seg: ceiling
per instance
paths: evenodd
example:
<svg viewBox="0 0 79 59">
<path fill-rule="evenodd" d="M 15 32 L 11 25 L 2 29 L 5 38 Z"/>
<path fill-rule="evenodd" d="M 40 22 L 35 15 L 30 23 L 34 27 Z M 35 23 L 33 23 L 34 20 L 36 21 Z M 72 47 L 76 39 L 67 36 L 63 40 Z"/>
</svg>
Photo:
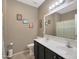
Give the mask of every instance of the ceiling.
<svg viewBox="0 0 79 59">
<path fill-rule="evenodd" d="M 39 8 L 38 7 L 46 0 L 17 0 L 17 1 L 27 4 L 31 6 Z"/>
</svg>

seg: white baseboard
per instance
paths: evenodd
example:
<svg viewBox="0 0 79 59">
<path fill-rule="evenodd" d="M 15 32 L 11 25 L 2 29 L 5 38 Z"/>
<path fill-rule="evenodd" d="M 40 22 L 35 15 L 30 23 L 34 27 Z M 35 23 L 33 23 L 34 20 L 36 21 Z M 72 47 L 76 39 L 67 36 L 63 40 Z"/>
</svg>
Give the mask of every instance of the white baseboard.
<svg viewBox="0 0 79 59">
<path fill-rule="evenodd" d="M 18 52 L 12 55 L 13 56 L 14 56 L 24 53 L 26 51 L 21 51 L 19 52 Z"/>
</svg>

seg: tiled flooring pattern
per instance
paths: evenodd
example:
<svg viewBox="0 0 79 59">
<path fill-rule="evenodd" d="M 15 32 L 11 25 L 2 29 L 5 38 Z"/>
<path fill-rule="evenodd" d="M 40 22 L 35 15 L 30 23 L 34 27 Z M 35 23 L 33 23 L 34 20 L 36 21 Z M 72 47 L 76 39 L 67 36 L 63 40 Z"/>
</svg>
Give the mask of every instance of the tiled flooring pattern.
<svg viewBox="0 0 79 59">
<path fill-rule="evenodd" d="M 34 59 L 34 56 L 32 54 L 31 56 L 24 53 L 22 54 L 20 54 L 12 57 L 11 59 Z"/>
</svg>

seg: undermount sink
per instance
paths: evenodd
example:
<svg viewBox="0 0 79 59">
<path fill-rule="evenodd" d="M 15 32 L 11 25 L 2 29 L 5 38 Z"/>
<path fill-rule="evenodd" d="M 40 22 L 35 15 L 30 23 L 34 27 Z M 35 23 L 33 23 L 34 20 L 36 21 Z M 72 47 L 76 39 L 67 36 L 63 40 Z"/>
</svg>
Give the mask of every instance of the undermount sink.
<svg viewBox="0 0 79 59">
<path fill-rule="evenodd" d="M 47 38 L 45 40 L 47 44 L 51 44 L 49 43 L 53 44 L 54 43 L 63 47 L 70 48 L 76 48 L 76 42 L 77 44 L 76 40 L 57 40 L 53 39 L 55 40 Z"/>
<path fill-rule="evenodd" d="M 66 41 L 64 44 L 64 42 L 60 42 L 50 39 L 47 38 L 45 39 L 46 43 L 49 43 L 53 44 L 54 43 L 59 45 L 64 46 L 66 45 Z"/>
</svg>

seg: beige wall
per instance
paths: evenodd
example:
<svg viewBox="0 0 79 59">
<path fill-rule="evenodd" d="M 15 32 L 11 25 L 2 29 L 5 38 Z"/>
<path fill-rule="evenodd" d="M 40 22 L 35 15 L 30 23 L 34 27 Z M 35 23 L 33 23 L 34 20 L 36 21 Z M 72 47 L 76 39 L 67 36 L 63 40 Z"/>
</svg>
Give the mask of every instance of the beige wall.
<svg viewBox="0 0 79 59">
<path fill-rule="evenodd" d="M 16 1 L 17 0 L 7 0 L 7 6 L 6 4 L 7 8 L 4 7 L 6 6 L 2 6 L 6 9 L 8 9 L 4 11 L 6 11 L 5 14 L 2 15 L 4 15 L 3 20 L 3 25 L 4 23 L 3 29 L 4 31 L 2 32 L 6 32 L 4 34 L 6 35 L 2 37 L 7 41 L 5 41 L 7 46 L 10 42 L 12 42 L 14 43 L 13 50 L 14 48 L 14 53 L 21 51 L 25 49 L 27 44 L 33 42 L 33 39 L 36 38 L 37 34 L 37 30 L 38 22 L 37 24 L 38 20 L 38 9 L 34 7 L 29 6 Z M 33 23 L 33 28 L 31 29 L 27 28 L 26 25 L 23 24 L 22 21 L 17 21 L 16 17 L 16 13 L 17 15 L 18 13 L 23 15 L 24 18 L 30 20 L 28 21 Z"/>
</svg>

